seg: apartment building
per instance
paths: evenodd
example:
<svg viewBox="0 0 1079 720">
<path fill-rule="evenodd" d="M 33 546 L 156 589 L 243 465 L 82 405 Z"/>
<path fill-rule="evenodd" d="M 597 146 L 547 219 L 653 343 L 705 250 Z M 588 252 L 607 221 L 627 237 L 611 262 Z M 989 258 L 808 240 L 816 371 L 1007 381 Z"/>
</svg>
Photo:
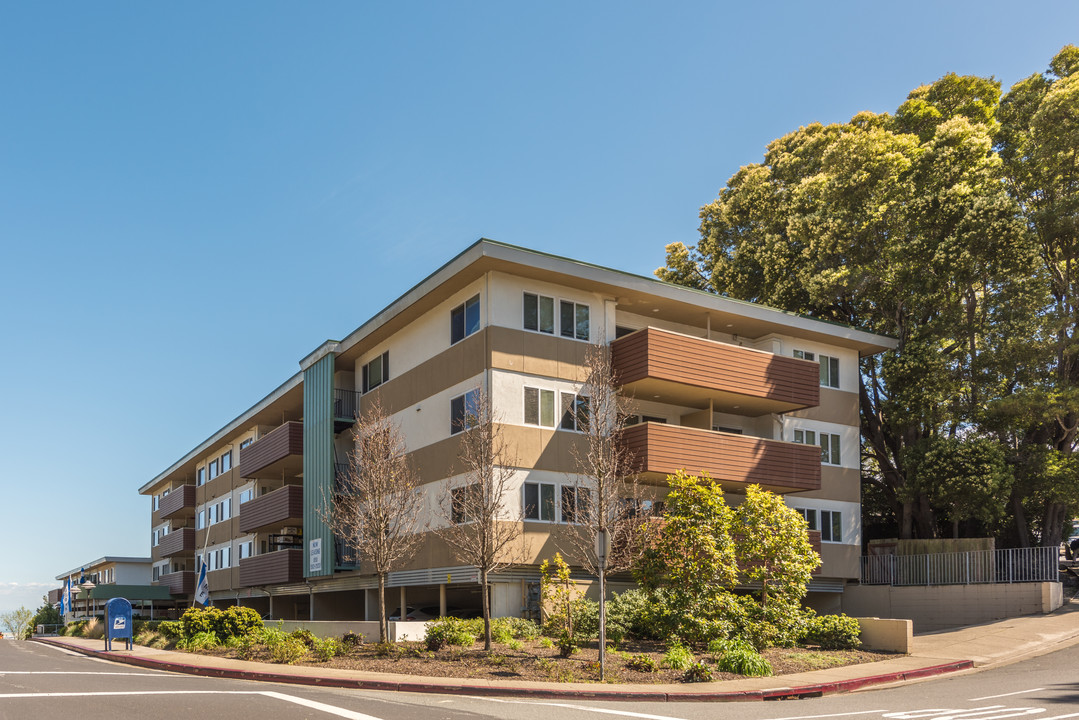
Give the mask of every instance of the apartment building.
<svg viewBox="0 0 1079 720">
<path fill-rule="evenodd" d="M 571 449 L 582 437 L 563 408 L 573 406 L 581 392 L 588 343 L 609 343 L 623 392 L 634 400 L 636 416 L 623 438 L 635 452 L 641 479 L 661 498 L 664 478 L 679 469 L 707 473 L 723 485 L 733 505 L 750 482 L 780 493 L 806 517 L 824 562 L 811 584 L 810 601 L 820 609 L 836 608 L 845 583 L 857 577 L 861 540 L 859 472 L 858 360 L 894 346 L 888 338 L 589 264 L 481 239 L 342 339 L 325 342 L 300 361 L 300 371 L 139 489 L 151 499 L 152 579 L 182 603 L 194 593 L 197 559 L 206 559 L 211 597 L 217 605 L 242 604 L 279 619 L 371 619 L 377 611 L 376 580 L 362 564 L 349 566 L 319 507 L 333 495 L 335 479 L 347 460 L 355 416 L 377 398 L 402 431 L 413 464 L 420 474 L 432 526 L 442 523 L 439 502 L 460 480 L 458 424 L 473 392 L 484 391 L 517 458 L 512 493 L 505 504 L 523 511 L 522 544 L 527 560 L 494 578 L 491 607 L 498 616 L 527 612 L 541 561 L 556 552 L 560 525 L 571 520 L 562 489 L 576 484 Z M 412 564 L 389 577 L 388 607 L 478 608 L 480 603 L 476 569 L 461 565 L 435 533 L 429 533 Z"/>
<path fill-rule="evenodd" d="M 123 597 L 132 602 L 134 614 L 152 617 L 154 612 L 163 613 L 176 606 L 177 601 L 165 588 L 151 585 L 151 557 L 139 557 L 103 556 L 54 577 L 61 586 L 48 592 L 49 604 L 58 605 L 66 587 L 70 587 L 72 607 L 67 612 L 68 619 L 86 618 L 102 612 L 106 601 L 115 597 Z"/>
</svg>

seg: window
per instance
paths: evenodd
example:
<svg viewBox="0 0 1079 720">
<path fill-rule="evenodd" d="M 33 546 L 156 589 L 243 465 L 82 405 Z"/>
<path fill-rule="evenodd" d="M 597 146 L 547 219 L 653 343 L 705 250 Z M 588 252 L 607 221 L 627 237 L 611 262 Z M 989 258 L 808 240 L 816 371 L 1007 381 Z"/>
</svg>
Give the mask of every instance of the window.
<svg viewBox="0 0 1079 720">
<path fill-rule="evenodd" d="M 560 303 L 560 328 L 562 336 L 585 341 L 589 340 L 589 305 L 563 300 Z"/>
<path fill-rule="evenodd" d="M 561 512 L 560 521 L 564 523 L 584 522 L 589 512 L 588 503 L 589 499 L 587 490 L 573 486 L 563 485 L 561 489 Z"/>
<path fill-rule="evenodd" d="M 218 476 L 219 461 L 216 459 L 209 462 L 209 479 L 213 479 Z"/>
<path fill-rule="evenodd" d="M 456 343 L 477 331 L 480 326 L 480 296 L 478 294 L 451 310 L 451 345 Z"/>
<path fill-rule="evenodd" d="M 228 471 L 232 468 L 231 461 L 231 449 L 222 455 L 220 459 L 220 468 L 221 474 Z"/>
<path fill-rule="evenodd" d="M 842 514 L 840 511 L 828 510 L 821 510 L 821 538 L 823 542 L 842 542 Z"/>
<path fill-rule="evenodd" d="M 719 426 L 713 426 L 712 429 L 713 431 L 726 433 L 731 434 L 742 435 L 744 431 L 740 428 L 738 428 Z"/>
<path fill-rule="evenodd" d="M 199 486 L 203 485 L 206 481 L 206 467 L 202 467 L 197 469 L 197 475 L 196 484 Z"/>
<path fill-rule="evenodd" d="M 254 488 L 250 488 L 241 492 L 239 498 L 239 504 L 241 505 L 246 502 L 250 501 L 254 496 Z"/>
<path fill-rule="evenodd" d="M 196 520 L 196 529 L 203 529 L 206 525 L 206 514 L 205 510 L 199 510 Z"/>
<path fill-rule="evenodd" d="M 238 544 L 239 558 L 241 560 L 245 558 L 252 557 L 253 553 L 253 541 L 247 541 Z"/>
<path fill-rule="evenodd" d="M 158 511 L 161 495 L 154 495 L 152 501 L 152 511 Z"/>
<path fill-rule="evenodd" d="M 210 506 L 208 510 L 208 524 L 211 525 L 227 520 L 231 517 L 231 498 L 226 498 L 221 501 Z"/>
<path fill-rule="evenodd" d="M 451 399 L 450 403 L 451 417 L 450 435 L 455 434 L 468 429 L 477 424 L 479 412 L 479 392 L 477 388 L 469 391 L 462 395 Z"/>
<path fill-rule="evenodd" d="M 362 371 L 362 392 L 366 393 L 376 388 L 380 385 L 389 380 L 388 359 L 388 350 L 363 366 Z"/>
<path fill-rule="evenodd" d="M 798 359 L 802 359 L 810 361 L 815 361 L 816 358 L 814 353 L 795 349 L 793 352 L 793 356 Z"/>
<path fill-rule="evenodd" d="M 162 567 L 160 566 L 153 566 L 152 571 L 152 581 L 157 581 L 160 579 Z"/>
<path fill-rule="evenodd" d="M 821 449 L 821 460 L 823 464 L 841 465 L 840 454 L 840 438 L 839 434 L 819 433 L 809 430 L 795 429 L 793 434 L 795 443 L 819 445 Z"/>
<path fill-rule="evenodd" d="M 564 392 L 561 395 L 561 418 L 560 425 L 562 429 L 587 432 L 588 426 L 589 410 L 588 397 Z"/>
<path fill-rule="evenodd" d="M 819 530 L 818 515 L 817 509 L 797 508 L 796 509 L 805 519 L 807 523 L 807 529 L 811 531 L 815 531 Z"/>
<path fill-rule="evenodd" d="M 550 334 L 554 334 L 554 298 L 528 293 L 524 293 L 524 329 Z"/>
<path fill-rule="evenodd" d="M 478 483 L 469 485 L 453 488 L 451 492 L 451 521 L 455 524 L 467 523 L 472 521 L 470 510 L 474 507 L 479 489 Z"/>
<path fill-rule="evenodd" d="M 241 441 L 240 446 L 240 450 L 244 449 L 249 446 L 254 442 L 254 438 L 248 438 Z"/>
<path fill-rule="evenodd" d="M 523 487 L 524 499 L 524 519 L 555 522 L 555 485 L 551 483 L 524 483 Z"/>
<path fill-rule="evenodd" d="M 819 356 L 820 370 L 820 385 L 826 387 L 839 388 L 839 362 L 838 358 L 821 355 Z"/>
<path fill-rule="evenodd" d="M 528 387 L 524 387 L 524 424 L 536 425 L 553 428 L 555 424 L 554 405 L 554 391 Z"/>
</svg>

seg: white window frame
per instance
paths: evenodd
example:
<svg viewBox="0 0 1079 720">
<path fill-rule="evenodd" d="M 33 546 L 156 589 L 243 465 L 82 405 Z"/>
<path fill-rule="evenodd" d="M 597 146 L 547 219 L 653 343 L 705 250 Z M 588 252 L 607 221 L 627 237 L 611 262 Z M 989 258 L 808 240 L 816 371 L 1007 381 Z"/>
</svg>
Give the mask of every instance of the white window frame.
<svg viewBox="0 0 1079 720">
<path fill-rule="evenodd" d="M 558 335 L 558 328 L 559 306 L 558 301 L 555 297 L 532 292 L 523 292 L 524 298 L 522 321 L 522 326 L 526 331 L 539 333 L 552 336 Z M 534 297 L 536 304 L 536 327 L 532 328 L 528 327 L 527 305 L 529 297 Z M 544 327 L 542 309 L 542 300 L 549 300 L 551 304 L 551 317 L 550 330 L 543 329 Z"/>
<path fill-rule="evenodd" d="M 557 409 L 556 429 L 574 432 L 587 432 L 587 423 L 590 417 L 590 406 L 588 396 L 573 392 L 559 391 L 557 398 L 558 402 Z M 570 402 L 573 409 L 571 413 L 566 407 L 566 397 L 571 398 Z M 571 426 L 566 426 L 567 418 L 572 422 Z M 585 422 L 580 422 L 583 415 Z"/>
<path fill-rule="evenodd" d="M 590 313 L 590 304 L 559 298 L 557 305 L 557 313 L 559 328 L 559 336 L 566 338 L 585 342 L 589 341 L 591 332 Z M 573 314 L 573 322 L 567 333 L 567 329 L 563 323 L 563 306 L 571 306 Z M 584 310 L 586 317 L 586 328 L 583 338 L 579 331 L 577 320 L 578 313 L 580 309 Z"/>
<path fill-rule="evenodd" d="M 558 393 L 552 389 L 527 385 L 523 387 L 522 402 L 523 420 L 525 425 L 530 426 L 554 429 L 560 425 L 560 421 L 557 411 L 558 406 L 556 402 L 559 398 Z M 534 391 L 536 395 L 536 422 L 529 421 L 528 398 L 529 391 Z M 544 422 L 543 402 L 545 397 L 550 397 L 550 425 Z"/>
<path fill-rule="evenodd" d="M 367 393 L 373 390 L 389 381 L 390 377 L 388 370 L 389 361 L 389 350 L 387 350 L 365 363 L 362 367 L 362 381 L 361 385 L 362 393 Z M 370 377 L 374 362 L 379 362 L 380 377 L 377 383 L 372 383 Z"/>
<path fill-rule="evenodd" d="M 451 346 L 461 341 L 479 331 L 482 326 L 482 322 L 480 294 L 478 293 L 453 308 L 450 311 L 451 318 L 450 327 L 450 342 Z M 461 333 L 460 337 L 455 337 L 455 317 L 458 312 L 460 313 L 461 323 Z M 470 330 L 469 315 L 469 310 L 474 307 L 475 309 L 475 325 Z"/>
<path fill-rule="evenodd" d="M 561 486 L 556 483 L 536 481 L 530 481 L 522 484 L 521 493 L 523 520 L 530 522 L 536 522 L 555 523 L 559 522 L 560 510 Z M 535 511 L 536 517 L 529 517 L 529 505 L 527 501 L 528 487 L 533 485 L 536 489 L 536 504 Z M 550 488 L 551 502 L 550 508 L 552 517 L 543 517 L 544 504 L 543 499 L 544 488 Z"/>
<path fill-rule="evenodd" d="M 465 392 L 450 399 L 450 435 L 456 435 L 469 429 L 473 426 L 468 422 L 469 417 L 474 418 L 478 412 L 479 394 L 479 388 L 474 388 Z M 460 400 L 462 410 L 460 420 L 455 417 L 454 410 L 454 404 Z M 469 408 L 471 402 L 472 408 Z"/>
<path fill-rule="evenodd" d="M 843 530 L 842 511 L 838 510 L 823 509 L 819 511 L 820 513 L 820 530 L 822 543 L 826 542 L 839 544 L 843 542 Z M 835 531 L 838 528 L 839 537 L 835 537 Z"/>
</svg>

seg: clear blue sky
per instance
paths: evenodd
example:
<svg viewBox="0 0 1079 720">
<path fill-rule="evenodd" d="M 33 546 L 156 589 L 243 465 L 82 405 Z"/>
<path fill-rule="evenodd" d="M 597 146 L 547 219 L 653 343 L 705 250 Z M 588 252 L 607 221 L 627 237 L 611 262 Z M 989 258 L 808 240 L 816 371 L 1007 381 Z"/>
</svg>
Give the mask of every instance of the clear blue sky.
<svg viewBox="0 0 1079 720">
<path fill-rule="evenodd" d="M 646 274 L 662 264 L 664 244 L 697 238 L 697 214 L 739 166 L 760 160 L 767 142 L 806 123 L 844 121 L 860 110 L 893 111 L 911 89 L 950 72 L 992 75 L 1008 85 L 1045 67 L 1060 46 L 1079 42 L 1079 4 L 1056 2 L 805 3 L 461 2 L 399 3 L 223 3 L 6 3 L 0 23 L 0 509 L 0 611 L 37 604 L 55 575 L 103 555 L 149 555 L 149 503 L 136 489 L 299 369 L 297 361 L 327 338 L 339 338 L 480 236 Z"/>
</svg>

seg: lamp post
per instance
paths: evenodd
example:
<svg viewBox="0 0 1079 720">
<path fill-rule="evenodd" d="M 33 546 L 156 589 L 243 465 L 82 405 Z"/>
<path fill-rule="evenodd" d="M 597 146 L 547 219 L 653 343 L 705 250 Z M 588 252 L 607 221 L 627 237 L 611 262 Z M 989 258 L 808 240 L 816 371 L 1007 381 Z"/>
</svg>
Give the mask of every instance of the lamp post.
<svg viewBox="0 0 1079 720">
<path fill-rule="evenodd" d="M 90 580 L 86 580 L 85 582 L 80 585 L 80 589 L 84 590 L 87 594 L 87 607 L 91 609 L 88 615 L 92 616 L 93 612 L 92 601 L 90 596 L 90 592 L 96 587 L 94 583 Z"/>
<path fill-rule="evenodd" d="M 605 647 L 606 643 L 605 620 L 606 595 L 605 582 L 605 576 L 609 551 L 609 535 L 606 528 L 600 528 L 597 533 L 596 546 L 597 562 L 599 573 L 599 648 L 600 682 L 605 680 Z"/>
</svg>

